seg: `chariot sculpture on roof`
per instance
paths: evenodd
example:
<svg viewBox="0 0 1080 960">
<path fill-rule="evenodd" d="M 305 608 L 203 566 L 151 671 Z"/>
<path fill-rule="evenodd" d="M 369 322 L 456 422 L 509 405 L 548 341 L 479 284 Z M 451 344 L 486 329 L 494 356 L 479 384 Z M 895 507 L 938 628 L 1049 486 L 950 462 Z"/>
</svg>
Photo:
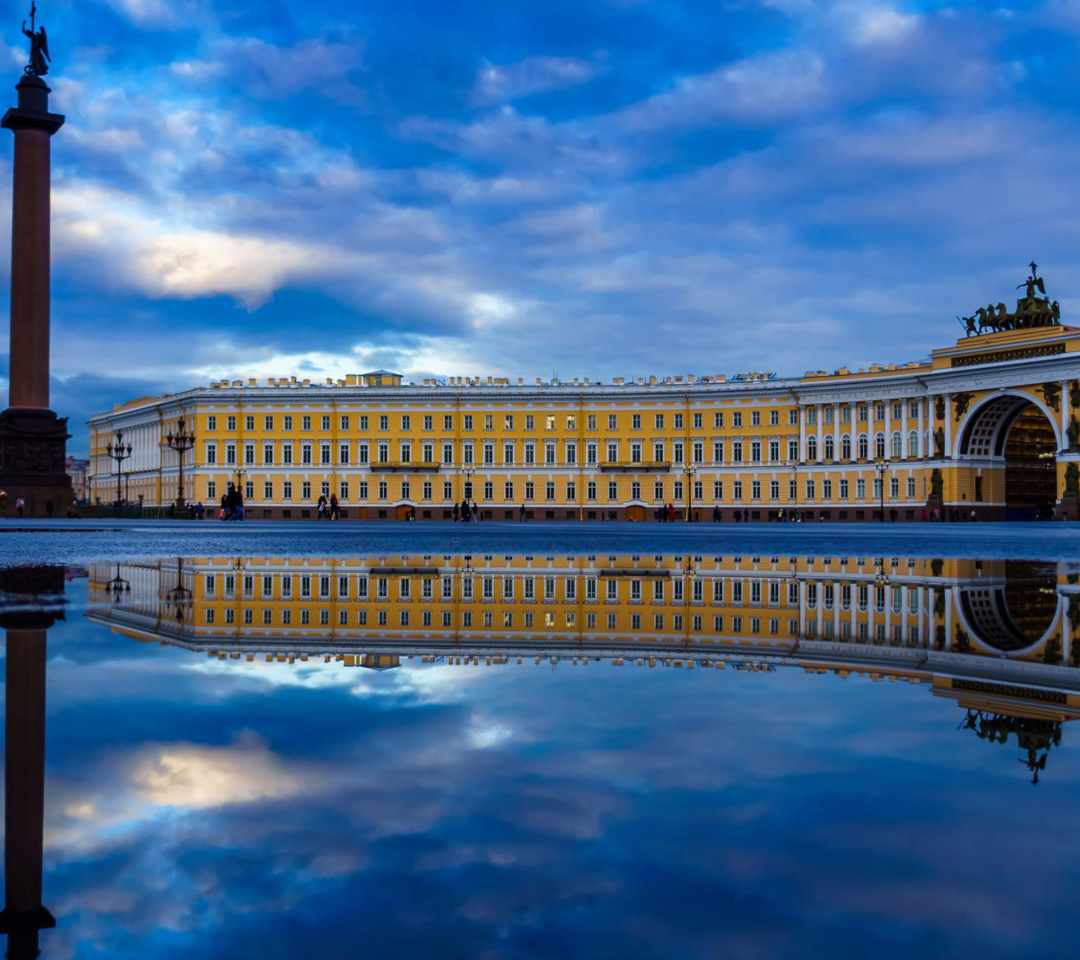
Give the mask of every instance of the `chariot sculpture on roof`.
<svg viewBox="0 0 1080 960">
<path fill-rule="evenodd" d="M 1051 302 L 1047 295 L 1043 278 L 1038 275 L 1038 265 L 1034 261 L 1028 265 L 1031 272 L 1025 281 L 1016 286 L 1025 288 L 1025 295 L 1017 300 L 1016 309 L 1011 313 L 1003 302 L 977 308 L 971 316 L 956 319 L 964 326 L 966 337 L 986 333 L 1054 326 L 1060 325 L 1060 306 L 1056 300 Z"/>
</svg>

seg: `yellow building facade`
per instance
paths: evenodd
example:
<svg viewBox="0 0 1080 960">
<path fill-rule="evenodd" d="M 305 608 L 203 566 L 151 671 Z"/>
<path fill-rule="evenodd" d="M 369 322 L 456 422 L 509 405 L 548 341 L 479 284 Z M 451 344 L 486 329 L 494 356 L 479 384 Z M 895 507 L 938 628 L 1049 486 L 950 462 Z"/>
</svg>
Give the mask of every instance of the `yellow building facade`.
<svg viewBox="0 0 1080 960">
<path fill-rule="evenodd" d="M 1080 330 L 1055 324 L 967 336 L 920 362 L 857 370 L 811 371 L 796 379 L 759 374 L 617 379 L 607 383 L 463 378 L 409 384 L 387 370 L 320 382 L 290 378 L 222 381 L 176 394 L 134 400 L 91 418 L 91 500 L 105 504 L 121 499 L 163 509 L 179 500 L 215 505 L 233 483 L 241 490 L 248 519 L 314 519 L 319 496 L 338 498 L 343 519 L 452 520 L 454 505 L 468 498 L 486 520 L 653 520 L 663 508 L 678 519 L 713 521 L 782 519 L 872 520 L 1077 518 L 1080 477 Z M 193 447 L 181 455 L 167 444 L 177 432 L 191 432 Z"/>
</svg>

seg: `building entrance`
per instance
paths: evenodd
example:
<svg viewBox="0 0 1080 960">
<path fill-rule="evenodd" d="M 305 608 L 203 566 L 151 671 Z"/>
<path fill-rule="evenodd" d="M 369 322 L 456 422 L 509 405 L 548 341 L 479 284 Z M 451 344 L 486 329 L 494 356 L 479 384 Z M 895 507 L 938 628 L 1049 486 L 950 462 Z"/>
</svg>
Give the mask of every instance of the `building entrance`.
<svg viewBox="0 0 1080 960">
<path fill-rule="evenodd" d="M 1053 519 L 1057 496 L 1056 454 L 1058 443 L 1054 427 L 1043 411 L 1026 396 L 1007 394 L 994 398 L 978 410 L 964 431 L 960 451 L 961 458 L 979 462 L 979 473 L 974 482 L 974 499 L 976 503 L 1004 503 L 1003 514 L 991 515 L 991 519 L 1024 520 Z"/>
<path fill-rule="evenodd" d="M 1056 499 L 1056 438 L 1053 428 L 1042 413 L 1031 403 L 1019 412 L 1009 430 L 1005 444 L 1005 485 L 1008 520 L 1053 519 Z"/>
</svg>

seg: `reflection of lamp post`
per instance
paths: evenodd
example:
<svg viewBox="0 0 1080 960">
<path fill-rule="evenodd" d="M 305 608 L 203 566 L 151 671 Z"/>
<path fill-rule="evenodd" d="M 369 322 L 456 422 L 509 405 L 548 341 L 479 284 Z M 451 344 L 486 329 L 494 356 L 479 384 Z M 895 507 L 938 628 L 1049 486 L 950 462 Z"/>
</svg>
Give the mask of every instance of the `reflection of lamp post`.
<svg viewBox="0 0 1080 960">
<path fill-rule="evenodd" d="M 884 511 L 884 482 L 885 474 L 889 468 L 890 462 L 888 458 L 876 458 L 874 462 L 879 490 L 880 518 L 880 522 L 884 522 L 885 518 Z"/>
<path fill-rule="evenodd" d="M 117 602 L 123 594 L 131 592 L 130 582 L 120 576 L 120 568 L 118 564 L 117 569 L 116 576 L 107 582 L 105 589 L 110 595 L 113 602 Z"/>
<path fill-rule="evenodd" d="M 173 588 L 164 592 L 162 598 L 169 607 L 173 608 L 175 618 L 178 623 L 182 623 L 185 618 L 185 612 L 190 609 L 193 603 L 192 591 L 184 585 L 184 575 L 183 558 L 178 558 L 178 566 L 177 585 Z"/>
<path fill-rule="evenodd" d="M 190 433 L 186 427 L 185 418 L 181 416 L 178 420 L 175 432 L 169 432 L 166 436 L 166 443 L 178 456 L 178 493 L 176 501 L 176 509 L 181 510 L 185 507 L 183 480 L 184 459 L 186 452 L 194 447 L 195 437 L 192 430 Z"/>
<path fill-rule="evenodd" d="M 121 489 L 121 464 L 132 455 L 132 444 L 123 444 L 123 431 L 117 430 L 114 435 L 114 440 L 109 442 L 106 447 L 106 454 L 116 462 L 117 486 L 117 503 L 119 504 L 122 498 Z"/>
<path fill-rule="evenodd" d="M 698 469 L 692 464 L 686 464 L 682 471 L 686 477 L 687 488 L 686 497 L 686 515 L 685 522 L 692 522 L 692 488 L 693 478 Z"/>
</svg>

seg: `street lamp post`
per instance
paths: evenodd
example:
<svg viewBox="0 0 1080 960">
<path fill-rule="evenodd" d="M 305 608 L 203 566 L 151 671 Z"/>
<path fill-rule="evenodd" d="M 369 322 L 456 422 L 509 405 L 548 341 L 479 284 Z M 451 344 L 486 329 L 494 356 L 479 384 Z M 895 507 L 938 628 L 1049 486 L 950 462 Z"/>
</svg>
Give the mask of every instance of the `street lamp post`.
<svg viewBox="0 0 1080 960">
<path fill-rule="evenodd" d="M 685 522 L 692 522 L 692 497 L 693 491 L 692 486 L 693 482 L 693 478 L 698 469 L 692 464 L 688 464 L 683 467 L 683 472 L 687 479 L 686 505 L 687 503 Z"/>
<path fill-rule="evenodd" d="M 117 496 L 116 501 L 118 505 L 122 499 L 121 484 L 122 479 L 121 472 L 121 464 L 132 455 L 132 444 L 123 444 L 123 431 L 115 431 L 114 439 L 106 445 L 106 454 L 116 462 L 117 486 Z"/>
<path fill-rule="evenodd" d="M 884 511 L 884 484 L 885 474 L 889 467 L 890 462 L 888 458 L 875 458 L 875 468 L 878 480 L 880 513 L 880 522 L 884 522 L 885 518 Z"/>
<path fill-rule="evenodd" d="M 176 510 L 182 510 L 185 506 L 183 480 L 184 458 L 187 451 L 193 448 L 195 441 L 194 431 L 189 431 L 184 417 L 179 417 L 175 432 L 169 432 L 166 436 L 166 445 L 178 454 L 178 493 L 176 501 Z"/>
<path fill-rule="evenodd" d="M 463 500 L 472 502 L 473 498 L 472 479 L 476 472 L 475 467 L 467 465 L 462 467 L 462 474 L 464 478 Z"/>
</svg>

